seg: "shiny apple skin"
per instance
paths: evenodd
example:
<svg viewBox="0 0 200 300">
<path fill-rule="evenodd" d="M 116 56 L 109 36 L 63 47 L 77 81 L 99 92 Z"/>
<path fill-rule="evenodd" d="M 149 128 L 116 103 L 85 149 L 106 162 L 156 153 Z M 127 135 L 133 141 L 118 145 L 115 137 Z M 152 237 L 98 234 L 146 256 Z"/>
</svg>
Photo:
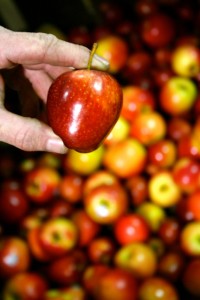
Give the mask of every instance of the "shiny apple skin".
<svg viewBox="0 0 200 300">
<path fill-rule="evenodd" d="M 101 143 L 113 127 L 117 120 L 121 111 L 123 97 L 121 88 L 116 79 L 106 72 L 95 70 L 76 70 L 61 74 L 53 83 L 50 87 L 47 99 L 47 114 L 49 124 L 57 135 L 61 137 L 64 143 L 68 148 L 73 149 L 79 152 L 90 152 L 96 149 Z"/>
</svg>

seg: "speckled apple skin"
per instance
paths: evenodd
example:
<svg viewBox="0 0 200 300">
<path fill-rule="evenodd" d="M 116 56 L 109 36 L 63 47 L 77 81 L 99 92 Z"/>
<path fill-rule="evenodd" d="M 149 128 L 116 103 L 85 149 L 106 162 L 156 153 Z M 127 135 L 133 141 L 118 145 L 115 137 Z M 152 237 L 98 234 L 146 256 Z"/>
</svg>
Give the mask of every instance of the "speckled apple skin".
<svg viewBox="0 0 200 300">
<path fill-rule="evenodd" d="M 79 152 L 90 152 L 94 150 L 99 146 L 118 120 L 121 111 L 123 100 L 122 89 L 116 79 L 111 75 L 109 73 L 97 70 L 76 70 L 61 74 L 51 85 L 48 93 L 47 102 L 47 116 L 49 124 L 57 135 L 61 137 L 64 143 L 69 149 L 73 149 Z"/>
</svg>

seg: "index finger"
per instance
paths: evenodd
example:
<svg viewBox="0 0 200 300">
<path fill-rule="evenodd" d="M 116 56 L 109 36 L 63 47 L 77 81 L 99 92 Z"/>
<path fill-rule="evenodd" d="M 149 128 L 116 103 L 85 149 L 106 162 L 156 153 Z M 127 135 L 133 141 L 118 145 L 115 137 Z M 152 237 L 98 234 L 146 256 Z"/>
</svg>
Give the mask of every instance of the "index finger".
<svg viewBox="0 0 200 300">
<path fill-rule="evenodd" d="M 0 49 L 1 56 L 0 67 L 5 68 L 13 67 L 17 64 L 33 67 L 39 64 L 50 64 L 56 66 L 63 66 L 75 68 L 86 68 L 88 61 L 90 53 L 89 49 L 83 46 L 75 44 L 60 40 L 51 34 L 42 33 L 20 32 L 14 32 L 0 27 L 1 44 Z M 92 62 L 92 67 L 95 68 L 105 70 L 108 68 L 109 64 L 106 60 L 99 56 L 95 55 Z"/>
</svg>

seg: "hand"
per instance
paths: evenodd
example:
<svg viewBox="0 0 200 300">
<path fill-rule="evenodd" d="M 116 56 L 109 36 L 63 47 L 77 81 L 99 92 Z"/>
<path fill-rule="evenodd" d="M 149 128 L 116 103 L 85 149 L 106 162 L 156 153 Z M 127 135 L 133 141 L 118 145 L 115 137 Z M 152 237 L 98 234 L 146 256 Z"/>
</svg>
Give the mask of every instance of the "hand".
<svg viewBox="0 0 200 300">
<path fill-rule="evenodd" d="M 61 153 L 65 153 L 67 150 L 60 138 L 54 134 L 51 128 L 46 124 L 34 117 L 37 113 L 38 101 L 40 98 L 45 104 L 47 97 L 47 92 L 52 82 L 57 76 L 66 71 L 70 71 L 74 69 L 86 68 L 90 53 L 90 50 L 82 46 L 69 43 L 58 39 L 54 36 L 50 34 L 21 32 L 13 32 L 0 26 L 0 71 L 0 140 L 4 142 L 26 151 L 47 151 Z M 5 93 L 5 83 L 17 91 L 22 102 L 22 115 L 18 115 L 6 110 L 4 105 Z M 104 70 L 108 69 L 108 62 L 99 56 L 95 55 L 92 63 L 92 67 Z M 28 114 L 30 117 L 23 116 Z"/>
</svg>

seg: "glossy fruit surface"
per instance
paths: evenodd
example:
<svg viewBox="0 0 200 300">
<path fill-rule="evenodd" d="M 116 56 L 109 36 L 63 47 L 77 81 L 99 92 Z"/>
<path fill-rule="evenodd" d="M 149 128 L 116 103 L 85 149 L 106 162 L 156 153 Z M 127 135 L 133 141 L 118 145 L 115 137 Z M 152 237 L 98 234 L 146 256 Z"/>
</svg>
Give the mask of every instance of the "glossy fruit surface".
<svg viewBox="0 0 200 300">
<path fill-rule="evenodd" d="M 54 81 L 49 90 L 47 101 L 47 110 L 48 120 L 55 133 L 60 136 L 68 148 L 81 152 L 89 152 L 96 149 L 112 128 L 119 116 L 122 104 L 122 92 L 120 86 L 115 79 L 105 72 L 94 70 L 75 70 L 77 71 L 68 72 L 61 75 Z"/>
</svg>

